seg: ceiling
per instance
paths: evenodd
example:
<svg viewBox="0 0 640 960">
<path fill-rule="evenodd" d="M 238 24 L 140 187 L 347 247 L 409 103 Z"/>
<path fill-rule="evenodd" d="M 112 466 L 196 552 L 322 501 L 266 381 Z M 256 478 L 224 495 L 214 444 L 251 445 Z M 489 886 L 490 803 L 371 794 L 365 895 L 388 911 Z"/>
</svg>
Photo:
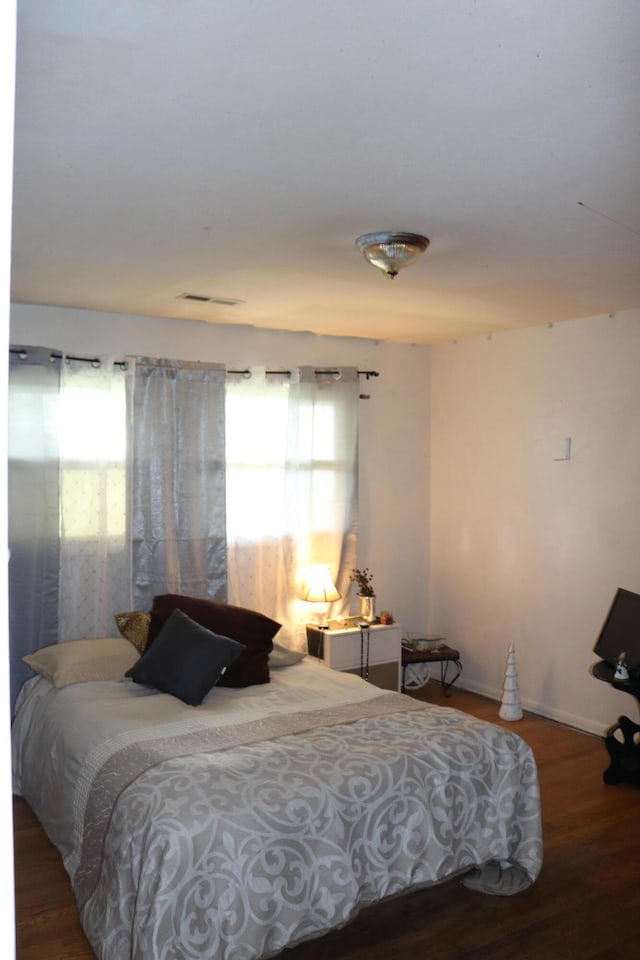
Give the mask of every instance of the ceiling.
<svg viewBox="0 0 640 960">
<path fill-rule="evenodd" d="M 18 301 L 406 342 L 430 343 L 640 306 L 640 3 L 634 0 L 216 0 L 18 0 L 18 33 L 12 298 Z M 427 252 L 392 281 L 366 262 L 354 244 L 358 234 L 389 229 L 423 233 L 432 241 Z M 180 300 L 183 293 L 243 301 L 233 306 Z"/>
</svg>

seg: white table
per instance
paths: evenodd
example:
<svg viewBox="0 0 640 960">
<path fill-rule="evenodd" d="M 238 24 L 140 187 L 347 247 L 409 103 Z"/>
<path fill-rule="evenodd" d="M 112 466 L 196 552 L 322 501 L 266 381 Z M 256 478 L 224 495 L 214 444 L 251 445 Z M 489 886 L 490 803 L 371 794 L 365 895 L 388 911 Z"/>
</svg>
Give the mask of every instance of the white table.
<svg viewBox="0 0 640 960">
<path fill-rule="evenodd" d="M 307 624 L 307 640 L 309 653 L 321 660 L 330 668 L 356 674 L 384 689 L 399 691 L 401 686 L 401 668 L 402 651 L 401 644 L 402 626 L 396 622 L 390 625 L 372 624 L 364 628 L 354 627 L 346 629 L 322 629 L 311 624 Z"/>
</svg>

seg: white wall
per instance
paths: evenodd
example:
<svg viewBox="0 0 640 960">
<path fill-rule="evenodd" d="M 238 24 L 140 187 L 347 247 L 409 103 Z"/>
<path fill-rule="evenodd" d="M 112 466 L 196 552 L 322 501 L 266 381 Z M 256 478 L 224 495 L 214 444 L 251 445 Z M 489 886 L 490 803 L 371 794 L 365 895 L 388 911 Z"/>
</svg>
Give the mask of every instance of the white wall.
<svg viewBox="0 0 640 960">
<path fill-rule="evenodd" d="M 609 316 L 601 316 L 436 346 L 432 352 L 430 629 L 443 632 L 463 653 L 465 687 L 501 697 L 508 643 L 515 642 L 522 706 L 599 734 L 623 712 L 637 719 L 636 702 L 590 676 L 589 667 L 597 659 L 591 650 L 618 585 L 640 593 L 640 309 Z M 572 437 L 572 459 L 564 463 L 565 437 Z"/>
<path fill-rule="evenodd" d="M 82 354 L 143 355 L 222 362 L 234 369 L 258 364 L 277 369 L 291 365 L 351 365 L 379 371 L 379 378 L 361 379 L 361 392 L 371 396 L 360 404 L 360 511 L 359 564 L 372 569 L 378 609 L 387 608 L 410 630 L 424 629 L 427 620 L 429 435 L 427 427 L 429 415 L 430 348 L 360 339 L 316 336 L 312 334 L 259 330 L 251 327 L 215 325 L 192 321 L 109 314 L 73 309 L 13 304 L 11 312 L 11 343 L 52 347 Z"/>
<path fill-rule="evenodd" d="M 5 345 L 8 340 L 11 250 L 12 172 L 14 113 L 16 10 L 15 0 L 0 5 L 0 130 L 2 134 L 0 149 L 0 334 Z M 2 855 L 0 866 L 0 923 L 2 927 L 3 956 L 10 960 L 15 957 L 14 896 L 10 731 L 7 722 L 0 725 L 0 848 Z M 0 661 L 5 665 L 0 671 L 0 712 L 5 719 L 10 712 L 8 652 L 7 566 L 3 563 L 0 578 Z M 7 544 L 6 469 L 0 477 L 0 548 L 6 557 Z M 0 384 L 0 414 L 2 426 L 0 430 L 0 456 L 6 464 L 6 437 L 7 377 L 6 372 Z"/>
</svg>

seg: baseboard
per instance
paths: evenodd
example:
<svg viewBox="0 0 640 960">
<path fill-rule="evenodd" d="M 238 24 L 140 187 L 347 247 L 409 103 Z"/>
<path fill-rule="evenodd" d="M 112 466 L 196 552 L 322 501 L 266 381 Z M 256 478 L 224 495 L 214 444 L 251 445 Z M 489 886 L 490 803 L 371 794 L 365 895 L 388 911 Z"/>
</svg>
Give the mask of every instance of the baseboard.
<svg viewBox="0 0 640 960">
<path fill-rule="evenodd" d="M 523 710 L 545 719 L 549 719 L 580 731 L 600 737 L 605 736 L 606 728 L 590 719 L 552 708 L 540 703 L 521 696 L 521 705 Z M 457 682 L 456 687 L 476 693 L 495 701 L 499 704 L 502 699 L 503 693 L 502 689 L 472 682 L 465 679 L 464 682 Z"/>
</svg>

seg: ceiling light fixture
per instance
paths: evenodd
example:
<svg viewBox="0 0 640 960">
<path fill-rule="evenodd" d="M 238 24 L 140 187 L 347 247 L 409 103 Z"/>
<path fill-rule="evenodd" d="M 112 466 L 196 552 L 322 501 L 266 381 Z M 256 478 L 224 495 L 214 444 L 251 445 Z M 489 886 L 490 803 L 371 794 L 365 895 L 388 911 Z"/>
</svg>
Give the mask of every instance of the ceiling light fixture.
<svg viewBox="0 0 640 960">
<path fill-rule="evenodd" d="M 385 272 L 390 279 L 395 278 L 400 270 L 413 262 L 429 245 L 429 241 L 425 236 L 404 232 L 382 232 L 365 234 L 357 238 L 356 244 L 368 261 L 373 265 Z"/>
</svg>

